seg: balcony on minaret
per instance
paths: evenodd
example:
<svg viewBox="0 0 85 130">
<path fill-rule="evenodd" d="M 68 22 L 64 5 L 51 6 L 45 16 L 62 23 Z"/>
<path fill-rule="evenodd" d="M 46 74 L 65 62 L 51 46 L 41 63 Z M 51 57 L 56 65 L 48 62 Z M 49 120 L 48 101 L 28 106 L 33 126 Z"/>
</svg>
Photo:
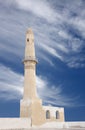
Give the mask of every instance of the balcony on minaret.
<svg viewBox="0 0 85 130">
<path fill-rule="evenodd" d="M 38 63 L 38 60 L 34 57 L 28 56 L 24 58 L 23 62 L 33 62 Z"/>
</svg>

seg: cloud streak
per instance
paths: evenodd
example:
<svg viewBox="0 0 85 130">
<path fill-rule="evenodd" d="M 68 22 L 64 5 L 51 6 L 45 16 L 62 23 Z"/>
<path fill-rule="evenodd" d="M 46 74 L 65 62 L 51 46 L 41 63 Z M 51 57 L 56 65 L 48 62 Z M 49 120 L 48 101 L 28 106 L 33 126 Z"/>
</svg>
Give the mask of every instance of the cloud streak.
<svg viewBox="0 0 85 130">
<path fill-rule="evenodd" d="M 21 95 L 22 97 L 22 93 L 23 89 L 22 91 L 23 80 L 23 76 L 22 76 L 19 74 L 12 71 L 11 69 L 4 66 L 0 64 L 0 71 L 1 69 L 0 74 L 0 99 L 9 100 L 16 100 L 20 99 Z"/>
<path fill-rule="evenodd" d="M 17 0 L 19 1 L 16 0 L 17 6 L 18 8 L 24 10 L 29 11 L 41 18 L 43 18 L 50 22 L 53 21 L 51 22 L 55 21 L 56 17 L 54 10 L 52 9 L 48 2 L 44 1 L 46 2 L 44 2 L 40 0 L 35 0 L 37 1 L 33 0 L 28 0 L 30 1 L 26 0 Z"/>
<path fill-rule="evenodd" d="M 13 100 L 19 100 L 22 98 L 23 92 L 24 87 L 23 89 L 23 87 L 24 77 L 21 75 L 13 71 L 9 68 L 6 67 L 2 65 L 0 65 L 1 74 L 0 75 L 0 100 L 4 99 L 2 100 L 6 101 Z M 61 106 L 66 106 L 70 107 L 74 106 L 74 103 L 72 103 L 73 99 L 71 99 L 71 98 L 64 95 L 63 94 L 62 86 L 50 86 L 50 82 L 48 80 L 44 79 L 43 78 L 42 76 L 38 76 L 36 77 L 37 89 L 39 97 L 41 97 L 43 101 L 44 104 L 47 105 L 53 105 L 58 106 L 56 105 Z"/>
<path fill-rule="evenodd" d="M 50 56 L 55 57 L 59 59 L 63 62 L 69 67 L 76 68 L 80 68 L 85 67 L 84 60 L 85 62 L 84 55 L 83 53 L 81 57 L 83 57 L 83 66 L 80 60 L 78 61 L 76 60 L 77 63 L 74 62 L 74 59 L 80 59 L 80 53 L 82 53 L 82 51 L 85 46 L 84 44 L 85 40 L 84 41 L 85 31 L 85 19 L 84 6 L 83 1 L 78 3 L 76 0 L 75 1 L 73 5 L 70 1 L 71 8 L 68 7 L 70 7 L 68 2 L 61 3 L 60 1 L 57 1 L 57 3 L 53 2 L 48 2 L 45 0 L 44 1 L 38 0 L 28 0 L 30 1 L 24 0 L 17 0 L 19 1 L 8 0 L 4 1 L 0 1 L 2 9 L 1 11 L 0 20 L 1 25 L 0 28 L 1 32 L 0 33 L 1 38 L 0 45 L 0 49 L 3 50 L 3 51 L 0 51 L 0 55 L 4 57 L 5 59 L 5 54 L 3 54 L 4 51 L 7 52 L 7 50 L 11 54 L 17 55 L 22 58 L 22 53 L 24 46 L 24 41 L 25 43 L 24 37 L 24 33 L 27 28 L 31 26 L 33 28 L 35 35 L 35 43 L 37 47 L 36 48 L 38 51 L 37 57 L 41 59 L 42 56 L 45 62 L 47 58 L 46 54 L 47 52 Z M 43 49 L 45 53 L 44 54 L 39 50 Z M 51 59 L 50 58 L 48 62 L 48 59 L 47 62 L 51 63 Z M 2 40 L 4 39 L 4 38 L 8 40 L 6 41 Z M 56 9 L 55 7 L 56 3 L 57 5 Z M 16 49 L 12 49 L 13 46 Z M 59 8 L 62 6 L 62 9 Z M 9 9 L 10 7 L 11 11 Z M 18 17 L 18 19 L 15 18 Z M 12 60 L 12 59 L 13 58 L 9 59 Z M 75 65 L 78 64 L 77 66 Z"/>
<path fill-rule="evenodd" d="M 68 98 L 64 93 L 63 95 L 63 89 L 62 85 L 52 86 L 49 85 L 49 81 L 47 81 L 45 80 L 40 90 L 38 88 L 39 95 L 42 99 L 43 100 L 43 104 L 46 105 L 62 106 L 71 107 L 75 107 L 73 106 L 77 105 L 77 101 L 79 97 L 77 96 L 76 98 L 75 96 L 73 97 L 69 96 Z"/>
<path fill-rule="evenodd" d="M 50 69 L 54 71 L 56 67 L 59 71 L 61 71 L 65 68 L 58 68 L 58 60 L 60 64 L 64 63 L 65 67 L 70 68 L 78 69 L 79 68 L 85 68 L 85 56 L 84 52 L 85 44 L 85 9 L 84 5 L 85 5 L 84 1 L 80 0 L 77 3 L 77 0 L 73 1 L 69 1 L 65 0 L 62 2 L 59 0 L 52 1 L 42 0 L 44 1 L 38 0 L 14 0 L 6 0 L 4 1 L 0 0 L 0 55 L 0 98 L 6 100 L 19 100 L 22 98 L 23 90 L 23 83 L 24 79 L 23 75 L 19 74 L 18 74 L 19 70 L 17 70 L 18 72 L 14 72 L 13 69 L 12 65 L 15 65 L 15 67 L 19 66 L 19 62 L 18 59 L 21 61 L 23 58 L 25 43 L 25 33 L 28 27 L 34 28 L 33 29 L 35 39 L 36 55 L 40 62 L 41 61 L 42 66 L 38 66 L 45 68 L 45 63 L 47 63 Z M 43 103 L 46 104 L 56 105 L 61 106 L 74 106 L 78 104 L 76 103 L 72 103 L 79 98 L 75 97 L 67 97 L 62 88 L 62 83 L 57 85 L 53 84 L 51 85 L 49 80 L 43 78 L 42 69 L 40 68 L 41 69 L 40 76 L 37 76 L 37 87 L 39 94 L 39 96 L 43 99 Z M 7 66 L 6 61 L 9 65 L 9 69 Z M 44 76 L 47 78 L 47 75 Z M 49 74 L 50 76 L 50 71 Z M 45 92 L 47 91 L 48 93 Z"/>
</svg>

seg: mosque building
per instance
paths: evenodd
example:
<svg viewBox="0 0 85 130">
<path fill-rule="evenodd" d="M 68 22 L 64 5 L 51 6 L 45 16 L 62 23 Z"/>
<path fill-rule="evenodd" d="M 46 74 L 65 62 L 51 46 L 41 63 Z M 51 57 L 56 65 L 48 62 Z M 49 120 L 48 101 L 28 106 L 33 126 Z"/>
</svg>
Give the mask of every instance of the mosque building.
<svg viewBox="0 0 85 130">
<path fill-rule="evenodd" d="M 28 29 L 30 30 L 27 30 L 26 34 L 26 38 L 25 53 L 25 57 L 23 62 L 24 64 L 24 93 L 23 98 L 20 103 L 20 117 L 26 117 L 31 119 L 31 124 L 36 125 L 40 125 L 46 122 L 56 121 L 57 122 L 63 122 L 64 120 L 64 108 L 58 107 L 46 106 L 42 106 L 42 101 L 38 96 L 37 98 L 36 87 L 36 64 L 38 63 L 35 56 L 34 38 L 34 37 L 32 29 Z"/>
<path fill-rule="evenodd" d="M 20 104 L 20 117 L 18 118 L 0 118 L 0 130 L 29 130 L 33 128 L 33 130 L 34 130 L 34 128 L 44 129 L 45 128 L 51 128 L 51 130 L 55 130 L 54 129 L 58 130 L 58 128 L 61 128 L 63 130 L 67 129 L 70 130 L 79 128 L 79 130 L 84 130 L 85 128 L 85 122 L 65 122 L 64 112 L 64 108 L 62 107 L 44 106 L 42 104 L 42 100 L 37 96 L 36 85 L 36 64 L 38 63 L 35 56 L 34 38 L 34 35 L 32 29 L 28 29 L 26 33 L 26 37 L 25 52 L 25 56 L 23 61 L 24 67 L 24 88 L 23 99 L 21 99 Z"/>
</svg>

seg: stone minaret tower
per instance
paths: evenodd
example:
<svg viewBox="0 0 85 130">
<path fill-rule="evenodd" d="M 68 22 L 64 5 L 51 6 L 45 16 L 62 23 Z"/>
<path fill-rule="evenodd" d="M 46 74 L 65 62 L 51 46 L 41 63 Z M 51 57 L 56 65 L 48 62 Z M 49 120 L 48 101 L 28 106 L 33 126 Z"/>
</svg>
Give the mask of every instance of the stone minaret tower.
<svg viewBox="0 0 85 130">
<path fill-rule="evenodd" d="M 29 29 L 26 34 L 26 43 L 25 52 L 24 67 L 25 74 L 24 89 L 24 97 L 23 97 L 26 101 L 28 99 L 33 100 L 31 99 L 36 98 L 36 79 L 35 75 L 36 69 L 36 64 L 37 62 L 35 56 L 34 41 L 34 37 L 33 33 L 31 29 Z"/>
<path fill-rule="evenodd" d="M 26 117 L 31 119 L 32 121 L 32 123 L 36 124 L 36 117 L 38 117 L 37 122 L 38 120 L 38 119 L 41 120 L 38 118 L 42 117 L 40 115 L 42 112 L 41 113 L 42 109 L 42 101 L 37 97 L 36 90 L 36 73 L 35 75 L 36 69 L 36 65 L 37 61 L 35 57 L 34 39 L 34 35 L 33 34 L 32 29 L 28 29 L 30 30 L 27 30 L 26 37 L 25 54 L 25 57 L 23 62 L 24 64 L 24 91 L 23 98 L 20 103 L 20 117 Z"/>
<path fill-rule="evenodd" d="M 26 38 L 25 53 L 25 57 L 23 62 L 24 64 L 24 91 L 23 98 L 20 103 L 20 117 L 23 118 L 29 118 L 30 126 L 36 125 L 40 125 L 46 122 L 51 121 L 64 121 L 64 109 L 62 108 L 57 108 L 59 107 L 54 108 L 54 107 L 49 108 L 48 106 L 42 106 L 42 100 L 37 97 L 36 88 L 36 64 L 37 62 L 35 56 L 34 40 L 34 36 L 33 33 L 31 29 L 29 29 L 28 31 L 27 29 Z M 57 114 L 61 116 L 57 116 L 56 117 L 56 113 L 59 113 Z M 51 116 L 50 114 L 51 111 Z M 49 116 L 49 121 L 48 119 Z M 55 118 L 58 117 L 60 118 Z M 50 115 L 47 115 L 48 114 Z"/>
</svg>

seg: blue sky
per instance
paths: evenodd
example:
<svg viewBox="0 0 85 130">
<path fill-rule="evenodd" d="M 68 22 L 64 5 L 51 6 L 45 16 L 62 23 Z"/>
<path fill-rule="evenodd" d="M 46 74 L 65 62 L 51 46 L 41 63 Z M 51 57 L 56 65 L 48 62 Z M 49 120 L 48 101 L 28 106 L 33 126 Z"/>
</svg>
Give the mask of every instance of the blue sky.
<svg viewBox="0 0 85 130">
<path fill-rule="evenodd" d="M 20 99 L 22 98 L 23 92 L 24 73 L 22 61 L 24 57 L 25 39 L 26 30 L 31 27 L 33 30 L 35 38 L 35 42 L 36 56 L 38 60 L 37 69 L 37 78 L 36 76 L 37 88 L 38 94 L 43 101 L 43 104 L 46 105 L 61 106 L 65 108 L 65 117 L 66 121 L 85 121 L 85 0 L 72 0 L 74 1 L 68 0 L 6 0 L 4 1 L 0 0 L 0 117 L 19 117 L 19 107 Z"/>
</svg>

